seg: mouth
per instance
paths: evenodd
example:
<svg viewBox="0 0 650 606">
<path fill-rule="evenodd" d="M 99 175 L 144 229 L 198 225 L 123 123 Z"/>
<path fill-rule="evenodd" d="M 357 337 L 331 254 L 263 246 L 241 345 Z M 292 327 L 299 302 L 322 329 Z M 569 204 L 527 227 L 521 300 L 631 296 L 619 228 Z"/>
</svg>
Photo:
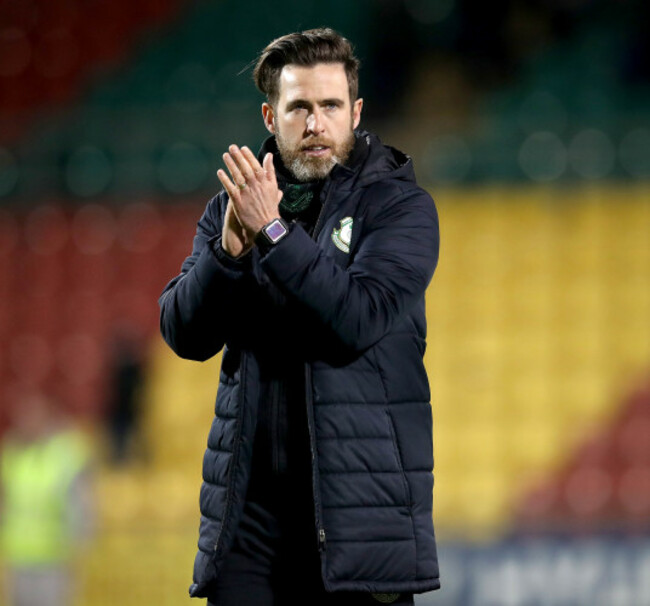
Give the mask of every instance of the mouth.
<svg viewBox="0 0 650 606">
<path fill-rule="evenodd" d="M 330 148 L 329 146 L 321 145 L 311 145 L 302 148 L 302 151 L 306 154 L 311 157 L 320 157 L 325 155 L 329 152 Z"/>
</svg>

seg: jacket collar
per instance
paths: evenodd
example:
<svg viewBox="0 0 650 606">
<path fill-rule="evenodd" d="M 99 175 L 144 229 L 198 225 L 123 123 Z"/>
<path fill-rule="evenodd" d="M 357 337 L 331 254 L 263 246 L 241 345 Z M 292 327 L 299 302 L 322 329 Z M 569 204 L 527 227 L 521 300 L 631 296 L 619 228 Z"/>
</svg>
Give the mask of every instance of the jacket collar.
<svg viewBox="0 0 650 606">
<path fill-rule="evenodd" d="M 331 181 L 345 189 L 355 187 L 364 187 L 389 177 L 409 182 L 415 183 L 415 177 L 411 158 L 398 150 L 382 143 L 377 136 L 364 130 L 358 129 L 354 131 L 356 142 L 347 162 L 343 165 L 337 164 L 323 181 L 323 185 Z M 296 182 L 281 160 L 274 135 L 270 136 L 263 142 L 259 154 L 260 162 L 266 153 L 272 152 L 278 180 L 284 183 Z"/>
</svg>

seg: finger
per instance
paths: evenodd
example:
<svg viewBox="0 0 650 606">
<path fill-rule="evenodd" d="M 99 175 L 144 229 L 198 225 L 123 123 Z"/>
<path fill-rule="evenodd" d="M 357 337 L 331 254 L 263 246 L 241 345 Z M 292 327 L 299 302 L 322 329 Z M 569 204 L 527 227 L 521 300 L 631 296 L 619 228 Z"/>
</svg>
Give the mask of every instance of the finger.
<svg viewBox="0 0 650 606">
<path fill-rule="evenodd" d="M 244 156 L 239 148 L 235 145 L 231 145 L 229 148 L 230 154 L 233 159 L 236 163 L 240 171 L 243 176 L 245 181 L 248 181 L 253 179 L 255 175 L 254 171 L 251 167 L 248 161 Z"/>
<path fill-rule="evenodd" d="M 264 169 L 260 164 L 258 160 L 251 150 L 247 146 L 243 146 L 241 149 L 242 154 L 254 172 L 255 176 L 259 178 L 264 177 Z"/>
<path fill-rule="evenodd" d="M 240 229 L 244 230 L 243 225 L 239 216 L 236 205 L 232 198 L 230 198 L 228 203 L 226 211 L 226 219 L 230 210 L 231 216 L 234 217 L 234 221 Z"/>
<path fill-rule="evenodd" d="M 275 186 L 277 190 L 277 203 L 279 204 L 283 197 L 283 192 L 279 189 L 278 189 L 275 170 L 273 162 L 273 154 L 268 152 L 263 159 L 263 164 L 264 170 L 267 180 Z"/>
<path fill-rule="evenodd" d="M 224 188 L 228 194 L 231 201 L 237 202 L 239 194 L 239 189 L 230 179 L 226 173 L 222 168 L 217 171 L 217 175 Z"/>
<path fill-rule="evenodd" d="M 267 179 L 272 182 L 276 182 L 276 177 L 275 170 L 273 162 L 273 154 L 270 152 L 265 155 L 263 159 L 263 166 Z"/>
<path fill-rule="evenodd" d="M 232 176 L 232 178 L 237 187 L 241 189 L 246 185 L 246 178 L 241 172 L 236 162 L 229 153 L 224 153 L 223 156 L 224 163 L 225 163 Z"/>
</svg>

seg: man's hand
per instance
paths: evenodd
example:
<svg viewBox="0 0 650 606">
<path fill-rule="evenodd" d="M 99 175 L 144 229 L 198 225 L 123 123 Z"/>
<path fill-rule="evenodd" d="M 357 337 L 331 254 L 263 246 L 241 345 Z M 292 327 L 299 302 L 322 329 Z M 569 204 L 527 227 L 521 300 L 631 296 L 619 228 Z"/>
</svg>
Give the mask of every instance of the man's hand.
<svg viewBox="0 0 650 606">
<path fill-rule="evenodd" d="M 253 242 L 247 235 L 236 216 L 233 206 L 232 200 L 228 200 L 222 232 L 221 246 L 232 257 L 238 257 L 247 253 L 253 247 Z"/>
<path fill-rule="evenodd" d="M 231 179 L 222 168 L 216 174 L 230 197 L 222 237 L 222 242 L 226 251 L 233 256 L 246 252 L 252 245 L 256 236 L 267 223 L 280 216 L 278 206 L 283 194 L 278 188 L 273 162 L 273 157 L 271 153 L 265 155 L 262 166 L 250 149 L 246 147 L 240 149 L 233 144 L 223 156 L 224 161 L 230 173 Z M 236 220 L 241 231 L 237 231 Z M 229 216 L 229 209 L 233 211 Z"/>
</svg>

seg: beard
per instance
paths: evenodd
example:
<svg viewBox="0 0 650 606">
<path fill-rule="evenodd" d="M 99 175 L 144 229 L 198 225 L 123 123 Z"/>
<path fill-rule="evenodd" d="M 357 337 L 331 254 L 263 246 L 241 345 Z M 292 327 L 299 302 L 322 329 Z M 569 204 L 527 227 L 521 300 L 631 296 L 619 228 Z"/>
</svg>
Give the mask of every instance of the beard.
<svg viewBox="0 0 650 606">
<path fill-rule="evenodd" d="M 323 179 L 329 174 L 336 164 L 345 164 L 355 144 L 355 137 L 352 128 L 346 139 L 339 143 L 323 137 L 309 137 L 293 147 L 285 141 L 281 133 L 276 126 L 276 142 L 280 155 L 285 166 L 299 182 L 306 182 Z M 326 157 L 311 157 L 305 154 L 303 150 L 314 146 L 324 146 L 329 148 L 331 153 Z"/>
</svg>

